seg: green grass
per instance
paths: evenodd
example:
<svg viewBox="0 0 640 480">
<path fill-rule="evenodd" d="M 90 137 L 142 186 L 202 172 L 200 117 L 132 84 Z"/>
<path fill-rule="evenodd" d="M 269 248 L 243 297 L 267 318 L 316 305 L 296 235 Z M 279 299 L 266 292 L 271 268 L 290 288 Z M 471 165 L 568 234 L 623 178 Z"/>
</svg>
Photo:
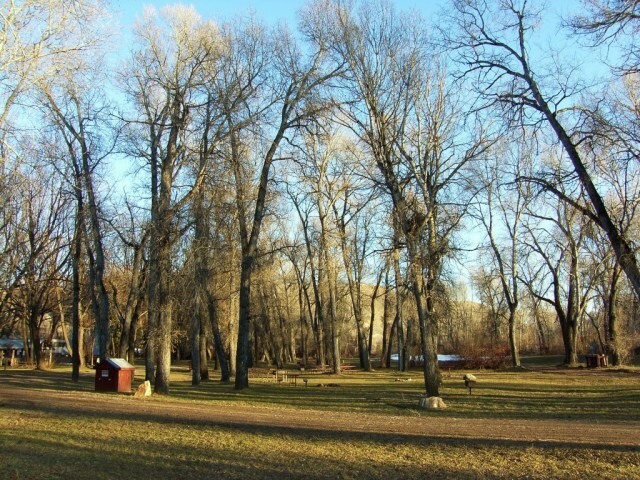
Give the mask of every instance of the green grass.
<svg viewBox="0 0 640 480">
<path fill-rule="evenodd" d="M 516 441 L 489 442 L 478 439 L 443 439 L 362 433 L 262 427 L 182 422 L 160 415 L 106 415 L 84 411 L 74 414 L 0 403 L 0 471 L 4 479 L 110 479 L 151 478 L 155 480 L 183 478 L 382 478 L 530 478 L 535 479 L 564 478 L 640 478 L 640 451 L 630 448 L 556 444 Z M 172 375 L 172 396 L 148 399 L 180 409 L 180 405 L 196 404 L 219 410 L 228 405 L 255 405 L 297 412 L 304 410 L 355 412 L 382 415 L 429 415 L 460 418 L 548 419 L 640 422 L 640 375 L 637 371 L 597 373 L 586 371 L 473 372 L 478 378 L 478 387 L 469 396 L 461 377 L 466 371 L 445 372 L 441 393 L 450 408 L 435 412 L 418 411 L 416 402 L 423 391 L 421 371 L 398 373 L 393 371 L 309 376 L 308 386 L 278 386 L 265 379 L 252 379 L 250 389 L 236 392 L 232 385 L 211 381 L 194 388 L 186 369 L 176 369 Z M 93 393 L 93 372 L 85 371 L 78 385 L 70 381 L 67 367 L 44 372 L 21 369 L 0 371 L 0 390 L 14 386 L 68 393 L 72 413 L 74 396 L 113 395 Z M 340 387 L 316 386 L 333 382 Z M 136 385 L 143 379 L 137 374 Z"/>
</svg>

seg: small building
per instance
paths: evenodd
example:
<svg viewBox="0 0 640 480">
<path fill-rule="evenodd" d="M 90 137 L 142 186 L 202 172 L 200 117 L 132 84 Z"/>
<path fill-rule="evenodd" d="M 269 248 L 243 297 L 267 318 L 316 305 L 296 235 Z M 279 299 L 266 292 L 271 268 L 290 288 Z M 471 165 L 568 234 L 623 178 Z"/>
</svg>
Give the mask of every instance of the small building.
<svg viewBox="0 0 640 480">
<path fill-rule="evenodd" d="M 24 344 L 22 340 L 13 338 L 4 338 L 0 340 L 0 366 L 18 366 L 19 360 L 24 354 Z"/>
<path fill-rule="evenodd" d="M 96 365 L 95 388 L 96 391 L 110 391 L 122 393 L 129 393 L 131 390 L 131 385 L 135 371 L 135 367 L 122 358 L 108 358 L 101 361 Z"/>
</svg>

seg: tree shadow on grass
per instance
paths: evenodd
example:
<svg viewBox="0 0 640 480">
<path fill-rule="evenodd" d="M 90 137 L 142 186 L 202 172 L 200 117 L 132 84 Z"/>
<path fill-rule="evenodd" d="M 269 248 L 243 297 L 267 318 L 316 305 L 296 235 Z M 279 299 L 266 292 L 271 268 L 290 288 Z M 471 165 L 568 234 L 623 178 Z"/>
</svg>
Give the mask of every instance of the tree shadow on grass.
<svg viewBox="0 0 640 480">
<path fill-rule="evenodd" d="M 574 457 L 585 463 L 594 456 L 611 459 L 612 464 L 602 463 L 598 466 L 615 478 L 616 462 L 627 463 L 638 459 L 638 449 L 622 446 L 600 446 L 565 442 L 494 440 L 440 436 L 436 438 L 399 433 L 373 433 L 358 431 L 332 431 L 328 429 L 251 424 L 243 421 L 218 421 L 143 411 L 130 412 L 89 410 L 83 405 L 55 406 L 31 403 L 0 407 L 3 417 L 8 418 L 24 416 L 25 404 L 35 428 L 26 428 L 24 419 L 20 429 L 12 432 L 0 430 L 0 445 L 5 460 L 3 471 L 10 478 L 73 478 L 97 480 L 104 478 L 151 478 L 155 480 L 181 478 L 302 478 L 315 479 L 338 478 L 457 478 L 461 479 L 504 478 L 505 472 L 492 473 L 490 462 L 495 454 L 517 457 L 534 448 L 538 457 Z M 390 452 L 403 456 L 399 461 L 373 461 L 361 452 L 370 452 L 374 460 L 378 452 Z M 521 472 L 513 477 L 525 475 L 529 478 L 544 478 L 536 465 L 519 465 Z M 92 431 L 87 432 L 79 428 L 56 432 L 56 423 L 45 426 L 53 418 L 65 425 L 91 425 Z M 459 461 L 470 453 L 481 458 L 480 467 Z M 160 439 L 149 434 L 155 427 L 166 433 Z M 317 444 L 335 447 L 328 456 Z M 282 448 L 283 443 L 287 451 L 273 451 L 273 444 Z M 118 435 L 118 425 L 122 427 L 123 435 Z"/>
<path fill-rule="evenodd" d="M 76 418 L 81 416 L 91 418 L 97 428 L 103 420 L 118 422 L 145 422 L 155 424 L 215 427 L 262 435 L 282 435 L 321 439 L 328 441 L 335 440 L 346 442 L 363 441 L 382 444 L 396 443 L 422 445 L 428 445 L 434 443 L 462 444 L 475 446 L 500 445 L 507 447 L 520 448 L 532 446 L 539 448 L 569 448 L 577 450 L 591 450 L 599 448 L 597 443 L 569 442 L 565 441 L 529 439 L 523 440 L 487 438 L 483 436 L 483 432 L 476 432 L 472 435 L 460 437 L 437 434 L 427 435 L 400 431 L 391 433 L 366 431 L 361 429 L 354 430 L 332 423 L 329 413 L 326 424 L 321 427 L 311 427 L 294 424 L 286 426 L 269 423 L 269 418 L 251 419 L 249 414 L 246 418 L 223 417 L 217 418 L 206 415 L 200 416 L 201 407 L 180 409 L 180 404 L 171 410 L 163 409 L 155 412 L 144 409 L 145 404 L 118 403 L 99 405 L 88 402 L 74 402 L 71 397 L 69 405 L 61 405 L 59 401 L 52 405 L 43 400 L 21 399 L 13 398 L 0 402 L 0 411 L 8 412 L 25 408 L 32 412 L 63 418 Z M 608 445 L 600 447 L 610 451 L 637 451 L 637 445 Z M 297 413 L 293 410 L 290 418 L 295 419 Z M 220 411 L 224 411 L 224 407 L 217 407 Z M 286 411 L 279 414 L 286 415 Z"/>
</svg>

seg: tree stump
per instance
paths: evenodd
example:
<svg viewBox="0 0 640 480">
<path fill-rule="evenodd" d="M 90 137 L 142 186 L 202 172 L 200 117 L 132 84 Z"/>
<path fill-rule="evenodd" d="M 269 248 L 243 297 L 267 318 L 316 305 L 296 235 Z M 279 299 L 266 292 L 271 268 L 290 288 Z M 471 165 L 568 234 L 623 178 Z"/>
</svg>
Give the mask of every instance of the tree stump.
<svg viewBox="0 0 640 480">
<path fill-rule="evenodd" d="M 146 397 L 151 396 L 151 386 L 150 382 L 147 380 L 140 384 L 136 391 L 134 395 L 134 397 Z"/>
<path fill-rule="evenodd" d="M 424 394 L 420 399 L 419 404 L 420 408 L 427 409 L 443 409 L 447 408 L 447 406 L 441 397 L 430 397 Z"/>
</svg>

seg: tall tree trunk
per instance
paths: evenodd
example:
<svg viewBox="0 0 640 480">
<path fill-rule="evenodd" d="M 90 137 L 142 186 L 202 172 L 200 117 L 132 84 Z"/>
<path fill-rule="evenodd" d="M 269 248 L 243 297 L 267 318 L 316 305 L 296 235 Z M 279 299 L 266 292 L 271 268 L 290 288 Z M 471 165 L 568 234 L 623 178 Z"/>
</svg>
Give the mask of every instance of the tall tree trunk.
<svg viewBox="0 0 640 480">
<path fill-rule="evenodd" d="M 207 308 L 202 308 L 199 313 L 200 317 L 200 322 L 199 320 L 200 328 L 199 336 L 200 342 L 199 349 L 200 359 L 199 363 L 200 369 L 200 379 L 203 381 L 209 380 L 208 359 L 208 354 L 207 356 L 208 348 L 208 344 L 206 324 L 204 320 L 207 316 Z"/>
<path fill-rule="evenodd" d="M 391 312 L 391 303 L 389 281 L 389 266 L 385 272 L 385 289 L 383 305 L 383 327 L 381 355 L 381 368 L 387 368 L 390 366 L 388 356 L 389 358 L 390 348 L 391 346 L 389 340 L 392 335 L 390 331 L 389 320 Z"/>
<path fill-rule="evenodd" d="M 377 276 L 376 283 L 373 290 L 370 303 L 370 319 L 369 323 L 368 346 L 368 351 L 370 355 L 372 355 L 373 345 L 373 336 L 375 320 L 376 308 L 376 301 L 378 297 L 378 293 L 379 289 L 386 267 L 385 265 L 385 269 L 382 269 Z"/>
<path fill-rule="evenodd" d="M 207 360 L 207 351 L 206 324 L 204 319 L 208 314 L 209 291 L 212 274 L 210 262 L 210 225 L 205 207 L 205 192 L 201 187 L 196 193 L 193 200 L 194 234 L 192 246 L 195 263 L 194 269 L 196 296 L 195 314 L 192 320 L 191 330 L 192 366 L 192 384 L 197 385 L 203 380 L 208 379 Z M 201 169 L 205 167 L 206 158 L 201 157 Z"/>
<path fill-rule="evenodd" d="M 316 205 L 318 213 L 318 218 L 320 226 L 320 234 L 319 243 L 320 249 L 319 260 L 324 265 L 319 269 L 318 278 L 318 283 L 320 288 L 324 288 L 327 294 L 327 302 L 320 304 L 322 313 L 326 313 L 325 319 L 330 336 L 327 350 L 331 352 L 332 370 L 334 374 L 341 374 L 340 345 L 340 332 L 338 326 L 336 298 L 336 292 L 337 284 L 335 277 L 334 261 L 330 251 L 329 233 L 327 223 L 327 213 L 320 189 L 316 194 Z"/>
<path fill-rule="evenodd" d="M 174 209 L 172 205 L 173 185 L 175 170 L 175 164 L 179 154 L 179 137 L 185 124 L 188 113 L 180 92 L 175 92 L 175 97 L 172 98 L 170 127 L 167 141 L 166 150 L 161 162 L 159 193 L 157 199 L 157 214 L 153 221 L 152 234 L 156 236 L 157 257 L 155 257 L 157 270 L 154 272 L 156 276 L 155 306 L 157 309 L 155 331 L 156 364 L 154 393 L 169 394 L 172 341 L 172 307 L 171 284 L 172 263 L 171 258 L 171 249 L 174 239 L 173 225 L 174 217 Z"/>
<path fill-rule="evenodd" d="M 337 315 L 336 284 L 333 272 L 330 270 L 327 276 L 329 297 L 328 302 L 330 323 L 331 335 L 331 349 L 333 364 L 333 374 L 341 374 L 340 336 L 340 332 Z"/>
<path fill-rule="evenodd" d="M 391 357 L 393 349 L 393 342 L 396 337 L 396 333 L 398 321 L 398 316 L 396 314 L 392 323 L 388 340 L 388 344 L 385 361 L 387 366 L 391 368 Z"/>
<path fill-rule="evenodd" d="M 401 292 L 401 287 L 404 282 L 402 276 L 400 268 L 399 257 L 400 253 L 399 248 L 394 247 L 393 258 L 393 265 L 395 277 L 396 305 L 396 313 L 394 323 L 397 336 L 398 362 L 397 369 L 400 371 L 407 371 L 408 361 L 406 357 L 406 348 L 404 340 L 404 329 L 403 306 L 403 295 Z"/>
<path fill-rule="evenodd" d="M 360 367 L 367 371 L 371 370 L 368 345 L 363 330 L 362 299 L 360 284 L 354 275 L 351 267 L 346 239 L 346 226 L 343 218 L 339 218 L 338 222 L 340 231 L 342 258 L 347 278 L 350 297 L 356 325 L 356 329 Z"/>
<path fill-rule="evenodd" d="M 512 362 L 512 366 L 516 367 L 520 367 L 521 365 L 519 350 L 516 335 L 516 310 L 509 304 L 509 320 L 508 324 L 509 334 L 509 342 L 511 354 Z"/>
<path fill-rule="evenodd" d="M 562 335 L 565 339 L 566 361 L 567 365 L 573 366 L 577 365 L 577 349 L 576 349 L 578 330 L 578 325 L 580 317 L 578 281 L 579 275 L 577 248 L 572 241 L 570 247 L 570 271 L 566 314 L 564 324 L 565 333 Z"/>
<path fill-rule="evenodd" d="M 616 312 L 617 304 L 617 299 L 618 283 L 620 276 L 620 268 L 617 262 L 614 266 L 612 271 L 606 308 L 607 320 L 607 349 L 612 358 L 612 365 L 617 366 L 622 365 L 622 356 L 619 343 L 618 332 L 618 320 Z"/>
<path fill-rule="evenodd" d="M 80 143 L 82 151 L 82 174 L 84 186 L 86 191 L 91 237 L 92 249 L 94 256 L 93 269 L 90 269 L 90 274 L 95 277 L 92 283 L 97 292 L 94 294 L 97 301 L 96 333 L 99 359 L 103 360 L 108 357 L 108 347 L 110 338 L 109 329 L 109 297 L 105 282 L 105 257 L 104 253 L 102 229 L 100 224 L 98 203 L 93 183 L 92 165 L 90 163 L 91 157 L 84 128 L 84 124 L 80 121 L 80 127 L 76 137 Z M 75 99 L 78 110 L 79 118 L 82 118 L 80 105 L 77 99 Z"/>
<path fill-rule="evenodd" d="M 219 363 L 221 372 L 221 382 L 229 382 L 231 375 L 231 371 L 224 347 L 224 342 L 220 331 L 217 310 L 216 304 L 212 294 L 208 292 L 207 297 L 208 301 L 207 302 L 208 314 L 213 336 L 217 362 Z"/>
<path fill-rule="evenodd" d="M 301 337 L 301 344 L 302 364 L 305 368 L 308 364 L 308 318 L 306 314 L 305 295 L 305 291 L 300 276 L 297 274 L 298 286 L 298 298 L 299 318 Z"/>
<path fill-rule="evenodd" d="M 150 151 L 151 215 L 149 239 L 148 282 L 147 288 L 148 292 L 147 307 L 147 323 L 145 333 L 145 380 L 155 384 L 155 368 L 157 343 L 156 339 L 157 335 L 156 330 L 159 323 L 159 299 L 158 295 L 159 281 L 159 267 L 158 263 L 159 241 L 159 233 L 158 229 L 159 215 L 159 147 L 158 142 L 160 137 L 156 134 L 154 122 L 149 123 L 149 135 L 152 140 Z"/>
<path fill-rule="evenodd" d="M 587 194 L 594 211 L 590 216 L 605 233 L 615 253 L 618 263 L 626 275 L 637 298 L 640 299 L 640 271 L 635 254 L 622 232 L 617 228 L 610 215 L 605 203 L 595 185 L 570 135 L 568 135 L 560 121 L 542 95 L 535 80 L 527 75 L 526 80 L 529 84 L 534 97 L 539 105 L 539 111 L 543 113 L 546 119 L 552 127 L 574 167 L 576 173 Z"/>
<path fill-rule="evenodd" d="M 154 392 L 161 394 L 169 394 L 171 360 L 171 329 L 172 307 L 171 302 L 163 302 L 160 307 L 160 323 L 157 329 L 158 333 L 158 338 L 156 362 L 156 370 Z"/>
<path fill-rule="evenodd" d="M 154 393 L 169 394 L 172 344 L 172 327 L 171 262 L 171 219 L 167 212 L 170 199 L 165 197 L 165 208 L 161 208 L 161 220 L 159 224 L 159 236 L 157 258 L 157 290 L 156 294 L 157 322 L 154 329 L 156 334 L 154 339 L 156 349 L 155 376 Z"/>
<path fill-rule="evenodd" d="M 558 284 L 554 284 L 555 309 L 560 324 L 565 354 L 564 359 L 564 364 L 568 366 L 573 366 L 577 365 L 576 339 L 577 339 L 577 313 L 574 305 L 575 301 L 573 297 L 575 294 L 573 282 L 570 278 L 570 282 L 567 300 L 568 304 L 566 312 L 562 307 Z"/>
<path fill-rule="evenodd" d="M 422 262 L 420 261 L 418 239 L 405 235 L 407 243 L 412 289 L 414 294 L 418 316 L 418 320 L 420 329 L 421 347 L 423 358 L 423 370 L 426 393 L 430 396 L 439 396 L 439 387 L 441 380 L 437 357 L 438 335 L 438 325 L 434 302 L 436 280 L 438 276 L 440 263 L 437 257 L 435 239 L 436 231 L 433 214 L 429 217 L 428 236 L 428 247 L 429 254 L 426 285 L 423 274 Z"/>
<path fill-rule="evenodd" d="M 250 299 L 251 287 L 251 272 L 253 268 L 253 257 L 243 255 L 240 283 L 239 302 L 239 315 L 238 336 L 236 358 L 236 365 L 235 388 L 240 390 L 249 386 L 248 372 L 250 353 L 250 309 L 251 303 Z"/>
<path fill-rule="evenodd" d="M 39 316 L 36 310 L 32 306 L 29 309 L 29 327 L 33 356 L 33 362 L 38 370 L 44 370 L 46 366 L 42 353 L 42 348 L 39 327 Z"/>
<path fill-rule="evenodd" d="M 127 356 L 129 363 L 134 364 L 135 360 L 136 348 L 136 332 L 138 324 L 139 318 L 139 314 L 140 306 L 142 302 L 143 298 L 138 298 L 138 300 L 132 316 L 128 339 Z M 143 289 L 140 289 L 139 295 L 144 295 Z"/>
<path fill-rule="evenodd" d="M 200 316 L 202 312 L 200 298 L 196 302 L 196 306 L 191 316 L 190 323 L 191 357 L 192 385 L 199 385 L 201 380 L 200 355 L 201 339 L 200 335 L 201 331 L 201 318 Z"/>
<path fill-rule="evenodd" d="M 142 298 L 144 276 L 142 271 L 144 240 L 140 244 L 132 245 L 134 252 L 134 257 L 131 272 L 130 286 L 125 307 L 124 317 L 122 323 L 122 332 L 119 343 L 118 354 L 121 358 L 126 358 L 133 359 L 133 353 L 131 351 L 132 336 L 135 340 L 135 333 L 132 335 L 131 330 L 135 328 L 134 319 L 138 312 L 140 303 Z M 114 297 L 114 304 L 116 300 Z"/>
<path fill-rule="evenodd" d="M 80 349 L 81 343 L 81 336 L 80 297 L 80 260 L 82 248 L 82 228 L 80 224 L 82 217 L 77 211 L 75 221 L 74 234 L 72 248 L 72 311 L 72 339 L 71 343 L 72 367 L 72 382 L 79 382 L 79 373 L 82 361 Z M 78 210 L 80 209 L 80 205 L 78 205 Z"/>
<path fill-rule="evenodd" d="M 229 369 L 232 376 L 235 376 L 237 368 L 236 367 L 237 355 L 238 333 L 239 328 L 238 326 L 239 314 L 238 316 L 231 314 L 229 320 L 229 337 L 226 343 L 226 351 L 228 351 Z M 232 289 L 230 284 L 229 294 L 230 298 L 233 298 L 232 303 L 232 309 L 229 311 L 240 311 L 239 300 L 235 295 L 235 293 Z"/>
<path fill-rule="evenodd" d="M 285 122 L 288 117 L 288 108 L 284 107 L 282 115 L 283 120 L 265 156 L 261 171 L 250 232 L 247 224 L 246 209 L 246 203 L 247 199 L 244 192 L 244 180 L 241 170 L 240 157 L 237 133 L 232 131 L 231 138 L 231 156 L 236 184 L 236 202 L 239 214 L 240 236 L 242 247 L 241 272 L 240 279 L 238 332 L 236 356 L 236 366 L 235 389 L 241 389 L 248 388 L 249 384 L 248 371 L 250 358 L 251 308 L 251 280 L 258 246 L 258 242 L 266 207 L 266 200 L 270 171 L 274 156 L 287 128 Z"/>
</svg>

